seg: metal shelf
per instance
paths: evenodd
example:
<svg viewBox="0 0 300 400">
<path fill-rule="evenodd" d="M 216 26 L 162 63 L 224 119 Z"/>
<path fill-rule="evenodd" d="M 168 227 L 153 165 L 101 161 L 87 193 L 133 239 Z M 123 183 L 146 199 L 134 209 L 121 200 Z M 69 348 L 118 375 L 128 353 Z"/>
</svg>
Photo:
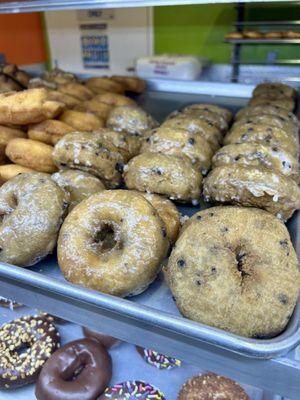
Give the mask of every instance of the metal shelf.
<svg viewBox="0 0 300 400">
<path fill-rule="evenodd" d="M 227 39 L 223 40 L 227 43 L 238 44 L 267 44 L 265 45 L 272 44 L 300 44 L 300 39 Z"/>
<path fill-rule="evenodd" d="M 236 22 L 235 25 L 238 26 L 262 26 L 260 25 L 267 26 L 283 26 L 287 25 L 294 26 L 294 25 L 299 26 L 300 24 L 300 20 L 289 21 L 285 20 L 287 21 L 244 21 Z"/>
<path fill-rule="evenodd" d="M 29 1 L 0 2 L 0 13 L 10 13 L 33 12 L 40 11 L 63 10 L 85 9 L 108 8 L 123 8 L 134 7 L 179 5 L 202 4 L 210 4 L 213 2 L 209 0 L 50 0 L 27 0 Z M 244 0 L 243 3 L 278 3 L 283 0 Z M 233 3 L 233 0 L 214 0 L 213 3 Z M 286 0 L 286 2 L 293 3 L 298 3 L 296 0 Z"/>
</svg>

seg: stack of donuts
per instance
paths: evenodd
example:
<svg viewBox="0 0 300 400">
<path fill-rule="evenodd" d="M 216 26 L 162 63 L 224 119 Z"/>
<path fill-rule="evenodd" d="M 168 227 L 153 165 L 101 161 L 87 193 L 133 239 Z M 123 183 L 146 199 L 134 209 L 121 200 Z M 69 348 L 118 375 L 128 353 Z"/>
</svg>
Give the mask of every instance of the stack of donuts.
<svg viewBox="0 0 300 400">
<path fill-rule="evenodd" d="M 257 86 L 253 92 L 253 96 L 248 106 L 238 112 L 233 125 L 224 139 L 224 146 L 213 157 L 213 169 L 204 182 L 204 197 L 206 201 L 257 207 L 267 210 L 283 220 L 290 218 L 294 211 L 300 208 L 299 169 L 298 163 L 299 149 L 299 120 L 293 112 L 295 105 L 295 96 L 294 89 L 281 83 L 265 83 Z"/>
<path fill-rule="evenodd" d="M 193 104 L 186 107 L 181 111 L 172 113 L 161 126 L 147 133 L 141 147 L 141 154 L 133 158 L 124 169 L 124 178 L 126 186 L 130 189 L 134 189 L 144 192 L 152 192 L 164 195 L 173 200 L 198 204 L 200 198 L 202 177 L 206 175 L 211 166 L 212 156 L 219 147 L 224 133 L 228 128 L 232 115 L 230 111 L 218 106 L 206 104 Z"/>
</svg>

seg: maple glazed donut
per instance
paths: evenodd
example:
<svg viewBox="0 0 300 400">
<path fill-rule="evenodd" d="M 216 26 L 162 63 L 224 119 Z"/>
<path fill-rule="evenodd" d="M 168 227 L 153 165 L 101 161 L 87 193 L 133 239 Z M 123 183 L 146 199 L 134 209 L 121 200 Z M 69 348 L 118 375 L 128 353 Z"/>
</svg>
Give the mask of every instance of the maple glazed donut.
<svg viewBox="0 0 300 400">
<path fill-rule="evenodd" d="M 106 293 L 123 297 L 138 294 L 145 290 L 154 279 L 160 270 L 162 261 L 166 254 L 169 244 L 165 227 L 157 212 L 145 198 L 136 192 L 124 190 L 107 190 L 93 195 L 79 204 L 67 217 L 60 231 L 58 243 L 58 263 L 66 279 L 73 283 Z"/>
<path fill-rule="evenodd" d="M 247 337 L 265 338 L 277 336 L 286 326 L 297 302 L 300 285 L 300 274 L 297 256 L 290 239 L 288 231 L 284 224 L 270 213 L 254 208 L 226 206 L 228 207 L 212 207 L 194 214 L 184 225 L 180 236 L 173 249 L 164 272 L 177 306 L 183 315 L 193 320 Z"/>
<path fill-rule="evenodd" d="M 35 264 L 51 252 L 56 244 L 57 235 L 68 204 L 65 193 L 53 182 L 49 174 L 33 172 L 18 175 L 4 184 L 0 189 L 0 213 L 2 218 L 0 226 L 0 261 L 21 266 L 29 266 Z"/>
</svg>

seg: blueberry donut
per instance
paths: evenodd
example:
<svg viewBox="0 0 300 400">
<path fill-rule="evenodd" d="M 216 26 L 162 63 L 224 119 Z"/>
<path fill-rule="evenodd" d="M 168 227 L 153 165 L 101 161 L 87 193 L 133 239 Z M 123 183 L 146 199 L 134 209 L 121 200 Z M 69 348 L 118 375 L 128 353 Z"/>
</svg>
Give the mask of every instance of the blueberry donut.
<svg viewBox="0 0 300 400">
<path fill-rule="evenodd" d="M 58 243 L 58 262 L 62 272 L 68 281 L 89 288 L 121 297 L 138 294 L 144 291 L 155 278 L 161 268 L 161 263 L 166 255 L 169 245 L 165 226 L 155 210 L 145 198 L 136 192 L 124 190 L 98 192 L 82 202 L 68 215 L 61 228 Z"/>
<path fill-rule="evenodd" d="M 292 87 L 288 85 L 278 82 L 265 82 L 256 86 L 252 94 L 255 96 L 266 93 L 266 92 L 271 91 L 278 91 L 280 92 L 282 96 L 287 97 L 293 98 L 295 95 L 295 89 Z"/>
<path fill-rule="evenodd" d="M 232 129 L 237 127 L 240 126 L 253 123 L 254 124 L 261 124 L 278 127 L 279 128 L 285 131 L 293 136 L 298 137 L 299 126 L 283 118 L 283 117 L 272 115 L 260 114 L 262 115 L 255 115 L 251 117 L 246 117 L 240 118 L 237 122 L 236 121 L 232 127 Z"/>
<path fill-rule="evenodd" d="M 271 213 L 284 220 L 289 219 L 296 210 L 300 208 L 300 189 L 297 183 L 291 179 L 271 170 L 260 167 L 233 164 L 231 165 L 224 165 L 213 169 L 203 183 L 203 193 L 205 201 L 210 202 L 218 202 L 228 204 L 236 204 L 246 206 L 261 208 Z"/>
<path fill-rule="evenodd" d="M 96 132 L 92 133 L 86 132 L 75 132 L 66 135 L 55 145 L 53 153 L 53 159 L 55 164 L 61 169 L 78 169 L 91 174 L 101 179 L 106 186 L 112 188 L 118 187 L 121 181 L 121 174 L 124 163 L 124 159 L 117 148 L 101 134 Z"/>
<path fill-rule="evenodd" d="M 138 346 L 136 346 L 136 348 L 138 352 L 144 360 L 147 363 L 159 369 L 165 369 L 169 370 L 181 366 L 181 361 L 173 357 L 166 356 L 162 354 L 150 349 L 146 349 Z"/>
<path fill-rule="evenodd" d="M 68 202 L 65 194 L 54 182 L 48 174 L 33 172 L 19 175 L 5 183 L 0 189 L 0 213 L 2 217 L 0 227 L 0 261 L 3 262 L 20 266 L 29 266 L 36 263 L 54 250 L 59 229 L 63 219 Z"/>
<path fill-rule="evenodd" d="M 153 130 L 151 135 L 144 140 L 141 150 L 141 152 L 161 153 L 163 154 L 179 156 L 185 155 L 191 160 L 192 164 L 196 165 L 200 170 L 202 174 L 206 174 L 210 168 L 213 152 L 208 142 L 199 135 L 195 135 L 184 130 L 160 127 L 160 128 Z"/>
<path fill-rule="evenodd" d="M 300 274 L 297 257 L 285 225 L 271 214 L 259 209 L 227 206 L 209 208 L 195 214 L 186 223 L 171 253 L 168 264 L 164 272 L 177 306 L 183 315 L 187 318 L 243 336 L 255 338 L 269 338 L 280 334 L 286 326 L 292 314 L 297 301 L 300 285 Z"/>
<path fill-rule="evenodd" d="M 106 142 L 111 142 L 118 150 L 122 155 L 125 161 L 127 161 L 138 154 L 139 154 L 141 146 L 141 142 L 139 138 L 129 135 L 124 132 L 115 131 L 111 129 L 107 128 L 102 128 L 96 131 Z"/>
<path fill-rule="evenodd" d="M 250 106 L 243 108 L 235 115 L 235 119 L 238 120 L 245 117 L 252 117 L 258 115 L 270 115 L 283 118 L 286 122 L 289 122 L 299 128 L 299 121 L 297 117 L 294 113 L 288 111 L 283 108 L 273 105 L 266 105 L 262 108 L 261 106 Z"/>
<path fill-rule="evenodd" d="M 186 107 L 185 106 L 185 110 L 201 110 L 208 111 L 208 110 L 222 117 L 229 123 L 231 122 L 233 116 L 230 110 L 227 109 L 213 104 L 200 103 L 196 103 Z"/>
<path fill-rule="evenodd" d="M 293 99 L 287 98 L 279 98 L 272 100 L 268 98 L 264 97 L 254 97 L 249 101 L 249 105 L 252 106 L 262 106 L 262 108 L 266 105 L 274 105 L 285 109 L 290 112 L 294 110 L 295 106 L 295 102 Z"/>
<path fill-rule="evenodd" d="M 233 144 L 222 147 L 219 151 L 216 152 L 212 160 L 213 169 L 214 168 L 224 165 L 230 165 L 234 164 L 248 166 L 264 167 L 277 172 L 296 181 L 299 181 L 299 173 L 298 160 L 282 149 L 268 146 L 261 143 L 241 143 L 239 144 Z"/>
<path fill-rule="evenodd" d="M 218 114 L 207 108 L 200 109 L 192 105 L 185 107 L 182 111 L 182 113 L 187 116 L 190 116 L 194 118 L 203 119 L 209 122 L 214 126 L 218 128 L 222 133 L 226 132 L 228 129 L 228 123 L 226 119 L 220 114 Z M 170 115 L 173 116 L 171 115 L 177 116 L 176 112 Z"/>
<path fill-rule="evenodd" d="M 202 176 L 198 168 L 192 164 L 190 160 L 186 157 L 179 157 L 158 153 L 143 153 L 133 158 L 125 167 L 123 175 L 127 188 L 145 192 L 160 194 L 177 201 L 198 203 L 200 198 L 201 185 L 202 181 Z"/>
</svg>

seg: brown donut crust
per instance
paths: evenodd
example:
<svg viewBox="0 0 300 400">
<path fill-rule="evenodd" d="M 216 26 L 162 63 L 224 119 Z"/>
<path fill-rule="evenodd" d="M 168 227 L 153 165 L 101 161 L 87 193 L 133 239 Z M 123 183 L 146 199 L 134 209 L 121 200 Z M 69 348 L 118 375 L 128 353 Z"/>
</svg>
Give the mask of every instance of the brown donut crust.
<svg viewBox="0 0 300 400">
<path fill-rule="evenodd" d="M 111 77 L 112 80 L 120 83 L 125 87 L 125 91 L 127 91 L 135 93 L 141 93 L 145 91 L 146 87 L 146 82 L 142 79 L 137 77 L 127 76 L 120 76 L 116 75 Z"/>
<path fill-rule="evenodd" d="M 100 94 L 104 91 L 115 93 L 123 94 L 124 92 L 124 85 L 109 78 L 103 77 L 94 77 L 88 79 L 85 84 L 90 90 L 96 94 Z"/>
<path fill-rule="evenodd" d="M 1 181 L 5 182 L 11 179 L 20 174 L 25 173 L 35 172 L 34 170 L 20 165 L 14 164 L 3 164 L 5 165 L 0 165 L 0 175 Z"/>
<path fill-rule="evenodd" d="M 60 115 L 59 120 L 65 123 L 74 128 L 74 130 L 81 131 L 91 131 L 95 130 L 104 126 L 105 124 L 104 120 L 92 113 L 88 112 L 83 112 L 72 110 L 66 110 Z"/>
<path fill-rule="evenodd" d="M 29 125 L 28 130 L 28 137 L 33 140 L 39 141 L 53 146 L 66 134 L 74 131 L 74 128 L 67 124 L 61 121 L 57 120 L 46 120 L 37 124 Z"/>
<path fill-rule="evenodd" d="M 67 83 L 59 85 L 58 86 L 58 91 L 61 91 L 60 92 L 76 98 L 81 101 L 90 100 L 93 96 L 93 92 L 90 90 L 85 86 L 79 83 L 73 82 L 69 82 L 71 83 Z"/>
</svg>

